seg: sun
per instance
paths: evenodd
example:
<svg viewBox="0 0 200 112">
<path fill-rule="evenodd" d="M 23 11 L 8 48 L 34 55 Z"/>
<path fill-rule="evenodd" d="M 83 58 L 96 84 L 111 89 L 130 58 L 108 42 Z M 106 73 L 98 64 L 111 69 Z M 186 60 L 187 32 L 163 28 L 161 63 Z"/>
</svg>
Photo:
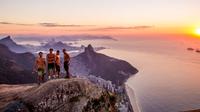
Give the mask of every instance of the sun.
<svg viewBox="0 0 200 112">
<path fill-rule="evenodd" d="M 200 28 L 197 28 L 196 30 L 196 34 L 200 36 Z"/>
</svg>

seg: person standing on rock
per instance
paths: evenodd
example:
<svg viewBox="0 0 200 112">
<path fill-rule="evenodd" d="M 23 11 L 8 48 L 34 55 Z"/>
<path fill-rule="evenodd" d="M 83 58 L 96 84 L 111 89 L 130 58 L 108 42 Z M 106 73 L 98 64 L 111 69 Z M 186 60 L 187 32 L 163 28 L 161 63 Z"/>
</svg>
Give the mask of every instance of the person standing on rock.
<svg viewBox="0 0 200 112">
<path fill-rule="evenodd" d="M 65 78 L 70 78 L 69 67 L 70 56 L 69 55 L 66 51 L 66 49 L 63 49 L 64 59 L 64 68 L 66 72 L 66 74 Z"/>
<path fill-rule="evenodd" d="M 48 79 L 50 79 L 54 77 L 55 77 L 55 60 L 56 58 L 54 53 L 53 55 L 53 49 L 51 48 L 50 47 L 49 52 L 47 55 L 47 59 L 48 67 L 47 65 L 48 71 Z"/>
<path fill-rule="evenodd" d="M 36 59 L 35 63 L 35 67 L 34 67 L 36 72 L 37 69 L 38 78 L 37 76 L 39 86 L 40 84 L 40 83 L 44 82 L 44 78 L 46 65 L 45 58 L 43 58 L 43 53 L 42 52 L 38 52 L 40 53 L 37 55 L 39 55 Z"/>
<path fill-rule="evenodd" d="M 60 51 L 58 49 L 56 52 L 56 60 L 55 58 L 56 65 L 55 63 L 56 69 L 56 74 L 58 79 L 60 76 Z"/>
</svg>

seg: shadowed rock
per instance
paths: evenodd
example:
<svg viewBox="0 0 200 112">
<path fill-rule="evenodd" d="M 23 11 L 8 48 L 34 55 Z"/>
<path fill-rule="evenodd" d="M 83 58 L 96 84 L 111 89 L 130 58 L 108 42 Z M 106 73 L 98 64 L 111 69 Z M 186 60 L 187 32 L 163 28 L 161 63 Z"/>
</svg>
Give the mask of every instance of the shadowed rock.
<svg viewBox="0 0 200 112">
<path fill-rule="evenodd" d="M 88 81 L 89 80 L 83 79 L 74 78 L 72 79 L 64 79 L 52 80 L 45 83 L 40 86 L 34 86 L 23 92 L 16 94 L 15 102 L 10 103 L 4 110 L 5 112 L 9 109 L 15 111 L 11 111 L 9 112 L 14 112 L 18 110 L 25 112 L 95 112 L 106 112 L 104 111 L 114 112 L 116 111 L 115 104 L 115 97 L 109 93 L 105 90 L 95 85 Z"/>
<path fill-rule="evenodd" d="M 35 57 L 33 54 L 29 53 L 17 53 L 10 51 L 8 47 L 4 45 L 0 44 L 0 84 L 16 84 L 27 83 L 31 83 L 36 82 L 36 76 L 32 74 L 31 73 L 33 68 Z"/>
</svg>

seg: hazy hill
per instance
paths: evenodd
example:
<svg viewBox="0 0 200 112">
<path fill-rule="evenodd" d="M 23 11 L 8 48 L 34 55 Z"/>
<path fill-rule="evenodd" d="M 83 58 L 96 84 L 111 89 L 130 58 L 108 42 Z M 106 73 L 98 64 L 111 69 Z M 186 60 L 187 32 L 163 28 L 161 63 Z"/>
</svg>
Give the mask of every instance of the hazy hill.
<svg viewBox="0 0 200 112">
<path fill-rule="evenodd" d="M 35 76 L 32 74 L 31 73 L 33 66 L 35 58 L 31 53 L 15 53 L 9 50 L 9 48 L 7 46 L 0 44 L 0 63 L 0 83 L 27 83 L 34 82 L 35 80 Z"/>
<path fill-rule="evenodd" d="M 55 41 L 54 39 L 52 40 L 49 42 L 48 42 L 40 47 L 42 48 L 40 49 L 47 50 L 48 52 L 49 48 L 52 48 L 56 50 L 62 50 L 64 48 L 69 51 L 74 50 L 80 50 L 80 47 L 75 47 L 64 43 L 60 41 Z"/>
<path fill-rule="evenodd" d="M 50 48 L 54 48 L 52 49 L 57 50 L 63 51 L 61 50 L 65 48 L 68 51 L 73 51 L 77 52 L 77 50 L 80 51 L 84 50 L 82 46 L 78 47 L 79 46 L 74 46 L 70 43 L 67 43 L 69 44 L 62 42 L 65 41 L 64 38 L 65 37 L 57 39 L 57 37 L 56 40 L 54 39 L 54 38 L 46 42 L 41 42 L 41 45 L 37 46 L 29 44 L 25 45 L 20 45 L 15 42 L 10 36 L 7 36 L 7 37 L 0 39 L 0 44 L 6 45 L 10 50 L 17 53 L 21 53 L 30 52 L 34 54 L 37 52 L 41 51 L 45 51 L 48 52 Z M 28 37 L 26 39 L 25 37 L 20 39 L 16 37 L 15 36 L 15 40 L 20 40 L 21 42 L 23 38 L 24 39 L 23 41 L 30 41 L 33 39 Z M 101 50 L 106 48 L 104 47 L 96 47 L 95 49 L 96 51 Z M 35 40 L 39 41 L 42 39 L 37 39 Z M 44 40 L 46 40 L 42 37 L 40 37 Z M 92 36 L 91 39 L 93 39 Z M 57 40 L 58 40 L 60 41 L 55 41 Z"/>
<path fill-rule="evenodd" d="M 21 45 L 19 45 L 12 40 L 10 36 L 8 36 L 0 40 L 0 44 L 6 45 L 11 51 L 19 53 L 27 52 L 29 50 L 27 48 Z"/>
</svg>

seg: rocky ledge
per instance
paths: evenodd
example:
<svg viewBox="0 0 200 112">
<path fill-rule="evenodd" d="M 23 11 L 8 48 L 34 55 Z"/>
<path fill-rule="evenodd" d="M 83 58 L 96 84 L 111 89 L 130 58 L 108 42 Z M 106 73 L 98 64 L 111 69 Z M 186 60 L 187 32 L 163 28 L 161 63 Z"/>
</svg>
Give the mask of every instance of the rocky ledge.
<svg viewBox="0 0 200 112">
<path fill-rule="evenodd" d="M 108 92 L 108 91 L 92 83 L 86 79 L 77 78 L 73 78 L 71 79 L 58 79 L 49 81 L 39 86 L 34 84 L 27 87 L 25 85 L 21 85 L 20 89 L 16 89 L 16 90 L 9 93 L 10 91 L 5 91 L 1 93 L 0 94 L 0 102 L 3 106 L 3 101 L 7 101 L 5 106 L 0 108 L 0 111 L 9 112 L 116 112 L 117 110 L 115 106 L 117 97 L 112 93 Z M 0 87 L 5 90 L 7 89 L 5 88 L 9 88 L 9 85 L 5 86 L 4 84 L 4 87 Z M 23 86 L 27 88 L 28 89 L 24 89 Z M 5 100 L 8 99 L 10 100 Z"/>
</svg>

